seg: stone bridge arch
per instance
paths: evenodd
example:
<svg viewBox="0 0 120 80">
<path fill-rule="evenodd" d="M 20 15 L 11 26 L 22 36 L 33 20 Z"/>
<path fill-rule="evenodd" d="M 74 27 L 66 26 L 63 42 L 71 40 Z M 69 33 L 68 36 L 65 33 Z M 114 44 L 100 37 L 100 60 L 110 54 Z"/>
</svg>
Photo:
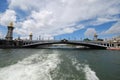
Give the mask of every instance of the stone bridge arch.
<svg viewBox="0 0 120 80">
<path fill-rule="evenodd" d="M 85 42 L 75 42 L 64 40 L 59 41 L 47 42 L 38 42 L 34 43 L 36 42 L 26 45 L 22 46 L 25 48 L 37 48 L 39 46 L 51 45 L 56 44 L 67 44 L 79 46 L 84 46 L 91 49 L 106 49 L 107 47 L 97 44 Z"/>
</svg>

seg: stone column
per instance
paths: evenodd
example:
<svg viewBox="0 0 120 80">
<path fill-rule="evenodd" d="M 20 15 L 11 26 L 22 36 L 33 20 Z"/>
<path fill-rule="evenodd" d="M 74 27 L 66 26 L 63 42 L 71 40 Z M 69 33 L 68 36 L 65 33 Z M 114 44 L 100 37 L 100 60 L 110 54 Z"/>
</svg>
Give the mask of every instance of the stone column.
<svg viewBox="0 0 120 80">
<path fill-rule="evenodd" d="M 11 22 L 8 27 L 8 31 L 6 36 L 5 39 L 10 41 L 13 40 L 13 32 L 14 26 L 13 28 L 13 23 Z"/>
<path fill-rule="evenodd" d="M 32 40 L 33 34 L 32 36 L 32 32 L 29 36 L 29 40 Z"/>
</svg>

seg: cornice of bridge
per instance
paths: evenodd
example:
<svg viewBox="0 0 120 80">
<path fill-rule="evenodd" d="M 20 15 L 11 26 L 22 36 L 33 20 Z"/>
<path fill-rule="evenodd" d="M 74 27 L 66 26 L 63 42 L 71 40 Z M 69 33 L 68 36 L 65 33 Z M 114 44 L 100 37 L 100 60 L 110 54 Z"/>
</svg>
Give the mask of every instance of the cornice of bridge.
<svg viewBox="0 0 120 80">
<path fill-rule="evenodd" d="M 22 42 L 26 43 L 30 43 L 28 42 L 33 43 L 57 43 L 55 42 L 64 43 L 87 43 L 100 44 L 106 44 L 111 42 L 101 41 L 86 41 L 74 40 L 69 40 L 65 41 L 59 40 L 31 40 L 33 41 L 29 40 L 25 40 Z"/>
<path fill-rule="evenodd" d="M 31 40 L 33 41 L 29 40 L 23 40 L 23 42 L 84 42 L 89 43 L 85 41 L 73 40 L 66 41 L 56 40 Z"/>
</svg>

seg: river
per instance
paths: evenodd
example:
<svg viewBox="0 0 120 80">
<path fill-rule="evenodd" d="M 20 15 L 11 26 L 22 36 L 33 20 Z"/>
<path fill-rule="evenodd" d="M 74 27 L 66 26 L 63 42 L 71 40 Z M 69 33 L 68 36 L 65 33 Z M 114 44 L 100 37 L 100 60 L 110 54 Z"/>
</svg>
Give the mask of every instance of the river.
<svg viewBox="0 0 120 80">
<path fill-rule="evenodd" d="M 120 51 L 102 50 L 86 50 L 68 49 L 0 49 L 0 80 L 120 80 Z"/>
</svg>

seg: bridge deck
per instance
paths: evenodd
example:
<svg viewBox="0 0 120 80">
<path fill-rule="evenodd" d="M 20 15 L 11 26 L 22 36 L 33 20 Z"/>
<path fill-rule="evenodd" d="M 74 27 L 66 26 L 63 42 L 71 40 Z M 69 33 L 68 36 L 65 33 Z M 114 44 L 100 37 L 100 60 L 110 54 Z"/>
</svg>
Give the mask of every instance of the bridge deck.
<svg viewBox="0 0 120 80">
<path fill-rule="evenodd" d="M 105 49 L 108 47 L 101 45 L 91 42 L 87 42 L 79 41 L 54 41 L 50 40 L 52 41 L 33 41 L 33 42 L 29 44 L 23 45 L 23 47 L 30 48 L 35 48 L 39 46 L 47 45 L 58 44 L 69 44 L 78 46 L 82 45 L 80 46 L 84 46 L 94 49 Z"/>
</svg>

